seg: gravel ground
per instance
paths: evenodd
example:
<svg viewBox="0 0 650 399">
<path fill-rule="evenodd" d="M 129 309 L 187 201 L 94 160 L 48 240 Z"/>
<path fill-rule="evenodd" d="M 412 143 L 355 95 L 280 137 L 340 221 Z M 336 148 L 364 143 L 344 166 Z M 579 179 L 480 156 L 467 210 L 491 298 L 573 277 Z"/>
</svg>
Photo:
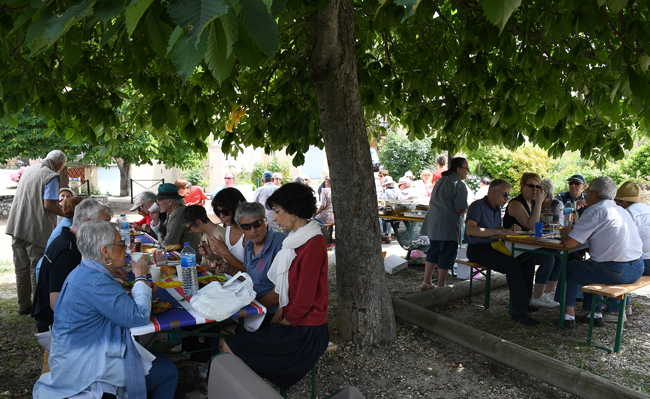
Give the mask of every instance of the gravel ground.
<svg viewBox="0 0 650 399">
<path fill-rule="evenodd" d="M 337 306 L 334 255 L 330 250 L 330 307 L 328 315 L 331 339 L 339 349 L 323 355 L 317 364 L 318 380 L 318 397 L 323 398 L 347 386 L 355 386 L 368 398 L 498 398 L 509 397 L 532 398 L 570 398 L 574 395 L 438 336 L 422 328 L 397 320 L 398 336 L 396 341 L 370 347 L 359 347 L 340 340 L 337 334 Z M 433 310 L 451 318 L 559 360 L 618 382 L 630 388 L 650 394 L 650 333 L 647 328 L 650 318 L 650 291 L 633 298 L 634 312 L 626 323 L 621 354 L 613 354 L 586 346 L 587 326 L 581 325 L 574 331 L 560 330 L 551 325 L 558 311 L 543 311 L 534 315 L 545 324 L 535 328 L 521 327 L 511 322 L 507 315 L 508 297 L 507 289 L 503 287 L 492 291 L 490 310 L 467 305 L 467 299 L 459 300 Z M 11 261 L 6 254 L 10 250 L 0 239 L 0 397 L 18 397 L 31 395 L 31 389 L 40 372 L 42 352 L 32 335 L 34 329 L 31 319 L 16 316 L 15 283 Z M 396 274 L 387 276 L 391 295 L 402 298 L 417 291 L 423 272 L 423 266 L 410 266 Z M 175 357 L 181 376 L 175 397 L 180 398 L 198 386 L 198 363 Z M 288 391 L 291 398 L 309 398 L 311 393 L 311 380 L 308 375 Z M 594 341 L 613 347 L 614 324 L 595 331 Z M 111 199 L 109 203 L 117 216 L 129 207 L 128 199 Z M 390 254 L 404 256 L 405 252 L 395 243 L 383 247 Z M 483 303 L 481 294 L 476 296 L 474 304 Z M 0 220 L 0 230 L 4 230 L 4 222 Z M 450 285 L 458 280 L 449 278 Z"/>
</svg>

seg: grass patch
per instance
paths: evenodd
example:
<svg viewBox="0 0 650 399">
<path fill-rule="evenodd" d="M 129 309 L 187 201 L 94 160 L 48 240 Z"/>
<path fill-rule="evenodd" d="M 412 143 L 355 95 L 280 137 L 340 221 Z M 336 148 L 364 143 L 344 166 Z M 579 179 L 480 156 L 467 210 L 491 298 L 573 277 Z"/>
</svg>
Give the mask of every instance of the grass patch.
<svg viewBox="0 0 650 399">
<path fill-rule="evenodd" d="M 10 271 L 13 272 L 15 268 L 14 267 L 13 260 L 8 258 L 0 258 L 0 273 L 5 273 Z"/>
</svg>

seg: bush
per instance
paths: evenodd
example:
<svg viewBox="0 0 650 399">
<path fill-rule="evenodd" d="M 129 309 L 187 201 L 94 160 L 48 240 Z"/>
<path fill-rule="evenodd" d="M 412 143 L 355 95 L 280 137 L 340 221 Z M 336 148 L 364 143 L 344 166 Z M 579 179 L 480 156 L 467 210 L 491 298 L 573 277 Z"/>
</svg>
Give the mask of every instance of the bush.
<svg viewBox="0 0 650 399">
<path fill-rule="evenodd" d="M 589 160 L 585 160 L 581 158 L 579 153 L 575 152 L 565 154 L 561 159 L 557 160 L 551 169 L 549 178 L 553 181 L 556 193 L 568 191 L 568 184 L 567 179 L 575 174 L 580 174 L 584 176 L 587 183 L 597 177 L 606 176 L 611 177 L 618 185 L 626 178 L 621 171 L 622 162 L 616 163 L 607 162 L 604 169 L 600 169 L 595 162 Z"/>
<path fill-rule="evenodd" d="M 235 181 L 237 185 L 240 185 L 253 184 L 252 180 L 251 182 L 251 173 L 247 172 L 245 164 L 242 164 L 241 167 L 239 174 L 236 175 L 236 179 Z"/>
<path fill-rule="evenodd" d="M 257 187 L 261 186 L 261 181 L 263 173 L 268 170 L 273 173 L 279 172 L 283 176 L 281 184 L 288 183 L 291 179 L 291 174 L 290 166 L 289 162 L 280 162 L 276 156 L 273 156 L 272 160 L 265 164 L 261 162 L 256 162 L 251 173 L 250 178 L 253 184 Z"/>
<path fill-rule="evenodd" d="M 204 167 L 200 166 L 184 172 L 180 175 L 185 179 L 193 186 L 198 186 L 203 187 L 207 186 L 208 182 L 204 172 Z"/>
<path fill-rule="evenodd" d="M 630 152 L 625 161 L 622 162 L 620 169 L 620 178 L 617 183 L 630 179 L 640 186 L 644 184 L 649 187 L 650 183 L 650 141 L 646 141 L 646 142 L 637 147 Z"/>
<path fill-rule="evenodd" d="M 382 138 L 379 149 L 378 154 L 380 161 L 383 166 L 396 181 L 408 170 L 412 171 L 417 178 L 423 169 L 430 169 L 433 164 L 433 170 L 437 169 L 434 162 L 439 155 L 431 151 L 431 139 L 427 138 L 420 140 L 415 140 L 411 141 L 408 137 L 402 134 L 389 131 L 387 135 Z"/>
</svg>

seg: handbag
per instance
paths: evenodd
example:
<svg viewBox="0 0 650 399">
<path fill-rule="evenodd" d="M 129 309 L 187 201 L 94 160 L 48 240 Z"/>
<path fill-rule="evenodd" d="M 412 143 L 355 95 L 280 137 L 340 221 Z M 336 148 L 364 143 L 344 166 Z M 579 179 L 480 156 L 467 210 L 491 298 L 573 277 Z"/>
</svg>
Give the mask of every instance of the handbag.
<svg viewBox="0 0 650 399">
<path fill-rule="evenodd" d="M 504 242 L 500 240 L 491 243 L 492 248 L 496 250 L 509 256 L 512 256 L 511 252 L 506 247 Z"/>
<path fill-rule="evenodd" d="M 253 282 L 249 274 L 244 272 L 239 272 L 223 285 L 216 281 L 210 283 L 200 290 L 191 298 L 190 303 L 193 309 L 203 317 L 217 321 L 221 321 L 228 318 L 245 306 L 251 303 L 256 298 L 256 293 L 253 289 Z M 240 276 L 244 278 L 243 282 L 238 280 Z"/>
</svg>

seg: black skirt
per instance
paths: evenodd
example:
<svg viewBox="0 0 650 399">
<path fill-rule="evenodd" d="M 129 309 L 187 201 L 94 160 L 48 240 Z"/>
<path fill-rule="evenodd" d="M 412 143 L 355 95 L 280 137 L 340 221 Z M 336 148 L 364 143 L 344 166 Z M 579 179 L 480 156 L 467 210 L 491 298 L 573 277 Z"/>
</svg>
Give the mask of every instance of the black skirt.
<svg viewBox="0 0 650 399">
<path fill-rule="evenodd" d="M 299 326 L 293 327 L 278 323 L 273 323 L 255 332 L 245 332 L 226 338 L 226 342 L 232 352 L 241 359 L 254 371 L 260 376 L 269 380 L 281 389 L 285 390 L 292 386 L 305 376 L 310 371 L 327 348 L 329 340 L 329 333 L 327 324 L 316 326 Z"/>
</svg>

